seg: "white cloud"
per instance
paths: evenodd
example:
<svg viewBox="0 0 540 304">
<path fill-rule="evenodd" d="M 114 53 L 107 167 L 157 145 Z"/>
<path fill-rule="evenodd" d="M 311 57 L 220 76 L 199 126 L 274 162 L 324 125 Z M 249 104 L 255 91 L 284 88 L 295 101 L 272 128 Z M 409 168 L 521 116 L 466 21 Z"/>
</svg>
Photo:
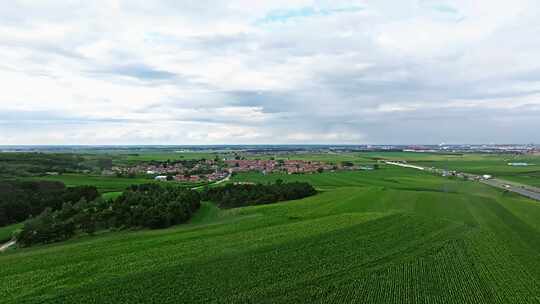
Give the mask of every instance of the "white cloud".
<svg viewBox="0 0 540 304">
<path fill-rule="evenodd" d="M 428 0 L 416 1 L 328 1 L 324 0 L 274 1 L 115 1 L 84 2 L 58 1 L 11 1 L 0 11 L 0 76 L 2 90 L 0 96 L 0 142 L 16 144 L 49 143 L 169 143 L 173 144 L 212 143 L 347 142 L 438 142 L 450 138 L 465 142 L 476 141 L 485 136 L 499 142 L 540 140 L 537 134 L 522 130 L 535 130 L 540 122 L 530 118 L 531 109 L 538 110 L 540 70 L 538 33 L 540 6 L 533 0 L 503 1 Z M 479 114 L 488 120 L 504 110 L 516 124 L 505 132 L 498 132 L 494 125 L 474 123 Z M 465 118 L 478 134 L 441 124 L 459 124 Z M 405 130 L 398 138 L 394 130 Z"/>
</svg>

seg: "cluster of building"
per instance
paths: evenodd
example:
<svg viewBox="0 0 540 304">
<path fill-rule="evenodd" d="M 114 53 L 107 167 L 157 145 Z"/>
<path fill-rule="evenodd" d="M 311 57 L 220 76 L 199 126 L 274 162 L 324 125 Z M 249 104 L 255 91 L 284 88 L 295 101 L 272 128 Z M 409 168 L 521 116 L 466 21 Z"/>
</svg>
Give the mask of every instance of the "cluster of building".
<svg viewBox="0 0 540 304">
<path fill-rule="evenodd" d="M 230 174 L 226 171 L 219 171 L 221 172 L 216 172 L 208 174 L 192 175 L 177 174 L 173 176 L 161 175 L 155 176 L 155 180 L 161 181 L 165 181 L 170 179 L 181 182 L 202 182 L 200 181 L 208 182 L 212 182 L 221 180 L 226 178 Z"/>
<path fill-rule="evenodd" d="M 213 160 L 202 160 L 188 165 L 183 162 L 171 162 L 149 163 L 150 164 L 143 163 L 128 167 L 118 166 L 113 166 L 110 173 L 115 174 L 127 175 L 132 174 L 164 175 L 187 174 L 192 172 L 205 171 L 215 171 L 219 169 L 218 164 Z"/>
<path fill-rule="evenodd" d="M 488 180 L 493 178 L 493 176 L 489 174 L 478 175 L 461 172 L 437 169 L 436 172 L 441 174 L 441 176 L 446 177 L 450 177 L 452 176 L 468 180 L 480 181 L 481 180 Z"/>
<path fill-rule="evenodd" d="M 335 165 L 317 161 L 293 160 L 226 160 L 225 162 L 232 172 L 244 172 L 257 171 L 264 174 L 275 173 L 301 174 L 308 173 L 316 173 L 325 171 L 348 170 L 372 170 L 372 167 L 351 165 L 352 166 L 344 166 L 340 164 Z"/>
<path fill-rule="evenodd" d="M 205 160 L 185 162 L 179 162 L 143 163 L 128 167 L 115 166 L 109 171 L 103 174 L 118 175 L 143 175 L 150 176 L 159 181 L 173 180 L 181 182 L 212 182 L 221 180 L 227 178 L 230 174 L 240 172 L 259 172 L 263 174 L 279 173 L 296 174 L 303 174 L 318 173 L 326 171 L 351 170 L 374 170 L 373 166 L 359 166 L 352 163 L 331 164 L 318 161 L 294 160 L 276 160 L 272 159 L 264 160 L 241 159 L 219 160 Z"/>
<path fill-rule="evenodd" d="M 282 160 L 278 161 L 274 160 L 226 160 L 225 162 L 233 172 L 242 172 L 257 171 L 265 174 L 279 172 L 287 172 L 288 174 L 301 173 L 314 173 L 323 170 L 332 170 L 334 166 L 332 166 L 318 162 L 311 162 L 299 160 Z"/>
<path fill-rule="evenodd" d="M 224 178 L 230 173 L 226 170 L 214 160 L 201 160 L 199 161 L 176 162 L 143 163 L 132 166 L 114 166 L 109 170 L 103 171 L 103 175 L 131 176 L 140 175 L 154 176 L 152 177 L 156 180 L 173 180 L 185 182 L 216 181 Z"/>
</svg>

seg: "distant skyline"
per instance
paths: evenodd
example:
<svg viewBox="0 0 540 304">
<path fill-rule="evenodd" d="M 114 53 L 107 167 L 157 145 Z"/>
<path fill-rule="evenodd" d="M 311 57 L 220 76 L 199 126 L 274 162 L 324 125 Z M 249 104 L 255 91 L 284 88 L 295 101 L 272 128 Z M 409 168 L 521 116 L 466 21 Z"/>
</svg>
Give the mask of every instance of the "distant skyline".
<svg viewBox="0 0 540 304">
<path fill-rule="evenodd" d="M 284 1 L 172 1 L 45 1 L 8 1 L 0 11 L 0 145 L 112 145 L 313 144 L 352 144 L 527 143 L 540 142 L 540 30 L 540 2 L 531 0 L 503 1 L 464 1 L 407 0 L 401 1 Z"/>
</svg>

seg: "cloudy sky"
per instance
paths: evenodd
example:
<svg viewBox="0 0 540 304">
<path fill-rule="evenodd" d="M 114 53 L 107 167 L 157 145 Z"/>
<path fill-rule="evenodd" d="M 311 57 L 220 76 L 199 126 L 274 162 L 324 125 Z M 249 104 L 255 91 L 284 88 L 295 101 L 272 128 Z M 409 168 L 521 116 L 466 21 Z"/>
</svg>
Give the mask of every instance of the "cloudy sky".
<svg viewBox="0 0 540 304">
<path fill-rule="evenodd" d="M 0 11 L 0 144 L 211 144 L 276 143 L 519 143 L 540 142 L 540 2 L 536 0 L 499 1 L 495 0 L 406 0 L 340 1 L 277 0 L 265 1 L 242 0 L 220 1 L 189 0 L 25 1 L 4 2 Z"/>
</svg>

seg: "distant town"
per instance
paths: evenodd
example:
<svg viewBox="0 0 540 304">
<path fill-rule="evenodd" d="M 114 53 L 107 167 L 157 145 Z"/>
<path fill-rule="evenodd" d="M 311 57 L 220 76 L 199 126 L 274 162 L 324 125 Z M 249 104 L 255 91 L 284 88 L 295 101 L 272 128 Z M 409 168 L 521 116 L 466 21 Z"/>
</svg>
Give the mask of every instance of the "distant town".
<svg viewBox="0 0 540 304">
<path fill-rule="evenodd" d="M 109 153 L 113 151 L 116 153 L 133 153 L 154 151 L 167 152 L 195 152 L 210 151 L 224 153 L 241 152 L 253 154 L 265 154 L 270 153 L 274 155 L 290 155 L 292 152 L 297 154 L 319 152 L 323 153 L 340 152 L 363 152 L 392 151 L 438 153 L 500 153 L 535 154 L 540 154 L 540 144 L 450 144 L 442 143 L 437 145 L 371 145 L 367 144 L 363 145 L 144 145 L 142 146 L 130 145 L 79 146 L 75 145 L 65 146 L 61 145 L 49 146 L 44 145 L 40 146 L 11 145 L 7 146 L 0 145 L 0 152 L 50 152 L 54 153 L 77 152 L 85 151 L 89 153 Z"/>
</svg>

